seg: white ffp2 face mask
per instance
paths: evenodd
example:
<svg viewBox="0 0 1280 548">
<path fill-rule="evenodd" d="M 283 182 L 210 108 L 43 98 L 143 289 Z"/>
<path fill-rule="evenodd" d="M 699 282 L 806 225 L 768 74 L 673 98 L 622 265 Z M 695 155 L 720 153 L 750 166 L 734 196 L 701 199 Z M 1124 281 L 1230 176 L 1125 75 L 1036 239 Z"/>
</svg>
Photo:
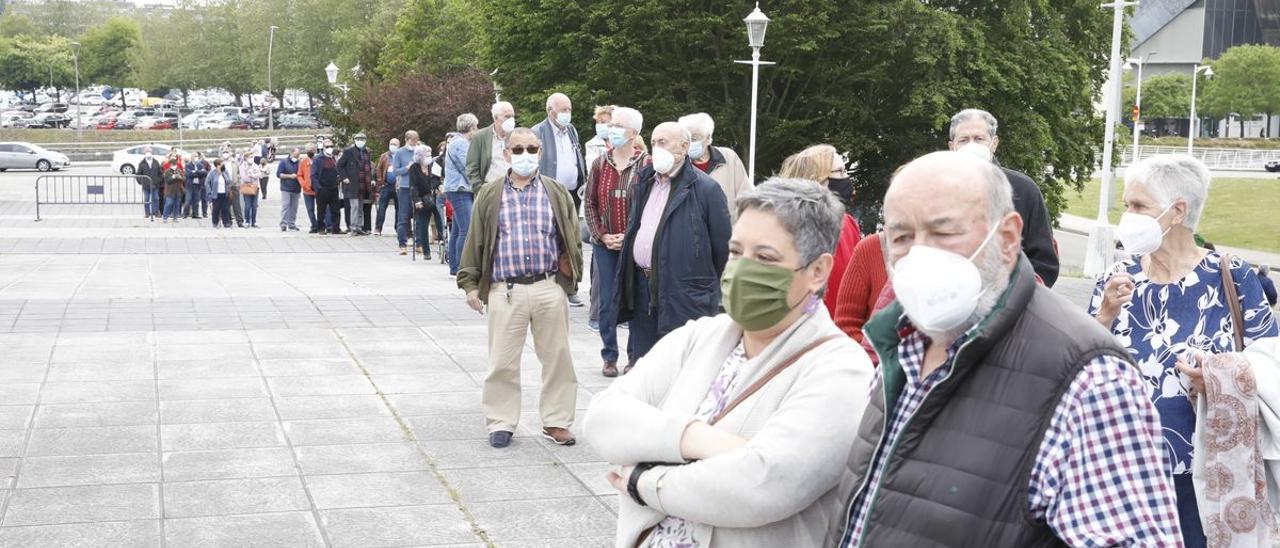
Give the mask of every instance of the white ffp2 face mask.
<svg viewBox="0 0 1280 548">
<path fill-rule="evenodd" d="M 501 127 L 503 134 L 510 134 L 516 127 L 516 123 L 514 118 L 508 118 L 502 122 Z"/>
<path fill-rule="evenodd" d="M 655 146 L 653 149 L 652 160 L 654 169 L 657 174 L 668 175 L 672 170 L 674 166 L 675 158 L 671 152 L 660 146 Z"/>
<path fill-rule="evenodd" d="M 957 152 L 969 154 L 989 162 L 993 160 L 994 155 L 990 148 L 984 144 L 976 142 L 971 142 L 957 149 Z"/>
<path fill-rule="evenodd" d="M 939 333 L 957 328 L 972 315 L 984 290 L 981 273 L 973 261 L 982 251 L 1000 226 L 996 224 L 969 258 L 938 248 L 921 245 L 916 245 L 892 267 L 892 281 L 894 290 L 908 317 L 915 327 L 926 332 Z"/>
<path fill-rule="evenodd" d="M 1170 229 L 1162 229 L 1159 220 L 1172 209 L 1172 204 L 1156 217 L 1128 212 L 1124 213 L 1116 229 L 1117 236 L 1127 253 L 1137 256 L 1147 255 L 1154 252 L 1160 248 L 1164 236 Z"/>
</svg>

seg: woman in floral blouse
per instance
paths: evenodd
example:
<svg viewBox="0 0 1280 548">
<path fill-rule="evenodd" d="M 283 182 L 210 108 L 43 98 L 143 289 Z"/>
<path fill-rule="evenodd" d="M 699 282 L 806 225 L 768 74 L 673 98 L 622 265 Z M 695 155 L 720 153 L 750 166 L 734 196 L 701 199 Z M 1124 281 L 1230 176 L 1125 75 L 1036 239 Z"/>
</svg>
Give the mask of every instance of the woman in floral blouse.
<svg viewBox="0 0 1280 548">
<path fill-rule="evenodd" d="M 1277 336 L 1277 327 L 1255 272 L 1240 258 L 1229 258 L 1230 279 L 1222 276 L 1222 254 L 1197 247 L 1193 237 L 1207 198 L 1210 178 L 1207 168 L 1197 160 L 1184 156 L 1164 155 L 1142 161 L 1127 170 L 1124 197 L 1126 211 L 1116 231 L 1131 260 L 1118 264 L 1113 274 L 1097 283 L 1089 307 L 1099 322 L 1110 329 L 1129 350 L 1150 387 L 1151 397 L 1161 417 L 1166 458 L 1175 481 L 1182 529 L 1187 547 L 1206 546 L 1191 478 L 1195 417 L 1184 380 L 1176 366 L 1197 363 L 1196 355 L 1237 351 L 1235 337 L 1238 329 L 1246 346 L 1258 339 Z M 1244 324 L 1237 327 L 1223 287 L 1226 279 L 1234 281 Z"/>
</svg>

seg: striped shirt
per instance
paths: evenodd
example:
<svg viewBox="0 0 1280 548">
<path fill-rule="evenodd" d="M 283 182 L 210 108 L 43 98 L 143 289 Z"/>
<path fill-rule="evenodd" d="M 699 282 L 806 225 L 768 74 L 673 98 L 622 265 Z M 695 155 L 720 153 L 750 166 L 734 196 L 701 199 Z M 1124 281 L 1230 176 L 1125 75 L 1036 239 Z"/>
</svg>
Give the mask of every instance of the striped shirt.
<svg viewBox="0 0 1280 548">
<path fill-rule="evenodd" d="M 499 206 L 498 239 L 494 255 L 493 282 L 556 271 L 560 252 L 556 231 L 556 225 L 549 197 L 538 173 L 535 173 L 530 183 L 522 189 L 515 188 L 509 175 L 505 180 Z"/>
<path fill-rule="evenodd" d="M 1148 399 L 1146 385 L 1136 369 L 1115 358 L 1103 355 L 1086 364 L 1064 393 L 1051 418 L 1031 472 L 1027 505 L 1032 518 L 1047 525 L 1069 546 L 1182 546 L 1172 479 L 1165 475 L 1158 415 Z M 949 347 L 946 361 L 926 378 L 920 378 L 929 338 L 914 330 L 899 343 L 900 362 L 907 379 L 896 408 L 886 412 L 889 428 L 871 462 L 868 486 L 854 501 L 847 516 L 850 525 L 840 546 L 857 547 L 867 515 L 868 497 L 875 498 L 885 462 L 884 448 L 893 446 L 911 416 L 918 410 L 932 388 L 948 377 L 956 354 L 968 336 L 962 337 Z M 878 368 L 872 390 L 881 389 Z"/>
</svg>

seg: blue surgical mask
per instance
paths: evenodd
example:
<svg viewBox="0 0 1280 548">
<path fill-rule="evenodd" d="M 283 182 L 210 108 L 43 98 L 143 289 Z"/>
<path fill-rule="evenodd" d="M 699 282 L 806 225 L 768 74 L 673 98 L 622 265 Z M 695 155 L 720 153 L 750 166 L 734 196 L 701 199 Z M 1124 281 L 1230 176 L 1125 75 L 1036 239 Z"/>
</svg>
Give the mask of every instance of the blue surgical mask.
<svg viewBox="0 0 1280 548">
<path fill-rule="evenodd" d="M 561 112 L 556 114 L 556 119 L 559 125 L 564 126 L 568 126 L 571 122 L 571 113 L 567 112 Z"/>
<path fill-rule="evenodd" d="M 602 139 L 607 138 L 608 133 L 609 129 L 607 124 L 601 123 L 597 123 L 595 126 L 596 135 L 600 136 Z"/>
<path fill-rule="evenodd" d="M 529 177 L 537 171 L 539 162 L 539 156 L 535 153 L 525 153 L 512 155 L 512 168 L 514 172 L 522 177 Z"/>
<path fill-rule="evenodd" d="M 626 137 L 626 131 L 624 128 L 614 127 L 610 127 L 608 130 L 608 137 L 611 144 L 614 148 L 624 145 L 628 140 Z"/>
<path fill-rule="evenodd" d="M 688 153 L 690 158 L 696 160 L 701 159 L 706 150 L 702 141 L 691 141 Z"/>
</svg>

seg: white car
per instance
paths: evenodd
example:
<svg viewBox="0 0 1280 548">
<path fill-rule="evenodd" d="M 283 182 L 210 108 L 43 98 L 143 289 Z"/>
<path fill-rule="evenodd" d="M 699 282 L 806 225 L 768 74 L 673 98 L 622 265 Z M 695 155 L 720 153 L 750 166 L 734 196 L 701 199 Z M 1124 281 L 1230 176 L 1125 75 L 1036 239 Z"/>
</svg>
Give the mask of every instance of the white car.
<svg viewBox="0 0 1280 548">
<path fill-rule="evenodd" d="M 150 149 L 153 155 L 158 161 L 163 162 L 172 148 L 168 145 L 160 144 L 152 144 L 131 147 L 126 149 L 118 150 L 113 153 L 112 168 L 113 172 L 129 175 L 135 174 L 140 163 L 144 157 L 147 150 Z M 189 153 L 181 149 L 177 149 L 178 154 L 184 157 Z"/>
<path fill-rule="evenodd" d="M 0 142 L 0 171 L 5 171 L 9 169 L 35 169 L 43 172 L 59 170 L 71 166 L 71 162 L 66 155 L 46 149 L 38 145 L 25 142 Z"/>
</svg>

